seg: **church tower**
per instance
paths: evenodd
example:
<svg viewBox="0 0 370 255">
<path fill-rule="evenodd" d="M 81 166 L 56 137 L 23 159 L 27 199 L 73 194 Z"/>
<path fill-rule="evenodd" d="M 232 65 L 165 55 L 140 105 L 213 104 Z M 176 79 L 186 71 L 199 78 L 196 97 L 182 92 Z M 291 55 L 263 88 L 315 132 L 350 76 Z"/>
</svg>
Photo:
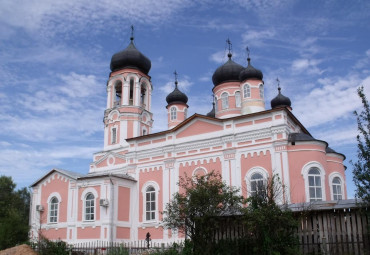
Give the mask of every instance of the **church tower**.
<svg viewBox="0 0 370 255">
<path fill-rule="evenodd" d="M 132 33 L 129 44 L 127 48 L 113 55 L 111 60 L 110 67 L 111 71 L 107 85 L 107 104 L 104 116 L 104 150 L 111 149 L 127 145 L 126 139 L 149 134 L 151 130 L 153 122 L 151 110 L 151 102 L 152 88 L 151 78 L 148 74 L 151 67 L 151 61 L 138 50 L 134 45 L 133 26 Z"/>
</svg>

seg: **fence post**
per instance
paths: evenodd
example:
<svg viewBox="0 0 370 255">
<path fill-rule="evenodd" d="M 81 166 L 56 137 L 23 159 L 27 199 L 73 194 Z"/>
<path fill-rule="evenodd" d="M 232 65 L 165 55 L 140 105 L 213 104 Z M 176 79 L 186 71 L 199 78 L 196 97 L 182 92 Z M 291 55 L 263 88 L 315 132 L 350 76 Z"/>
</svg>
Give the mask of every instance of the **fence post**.
<svg viewBox="0 0 370 255">
<path fill-rule="evenodd" d="M 326 236 L 322 237 L 322 244 L 323 250 L 323 254 L 326 254 L 324 255 L 328 254 L 327 243 L 326 237 L 324 237 Z"/>
</svg>

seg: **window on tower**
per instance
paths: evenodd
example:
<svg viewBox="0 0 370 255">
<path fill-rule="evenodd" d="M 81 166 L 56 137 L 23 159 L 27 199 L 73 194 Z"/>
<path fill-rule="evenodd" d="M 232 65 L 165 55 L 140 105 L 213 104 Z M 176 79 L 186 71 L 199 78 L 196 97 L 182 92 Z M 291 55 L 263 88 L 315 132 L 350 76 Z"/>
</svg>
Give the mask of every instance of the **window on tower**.
<svg viewBox="0 0 370 255">
<path fill-rule="evenodd" d="M 235 93 L 235 101 L 236 107 L 241 107 L 241 95 L 239 91 L 238 91 L 236 92 Z"/>
<path fill-rule="evenodd" d="M 322 201 L 322 192 L 321 175 L 319 169 L 315 167 L 312 167 L 308 172 L 308 176 L 309 194 L 310 202 L 317 201 Z"/>
<path fill-rule="evenodd" d="M 145 107 L 146 99 L 146 87 L 144 83 L 141 85 L 141 101 L 142 107 L 146 108 Z"/>
<path fill-rule="evenodd" d="M 134 89 L 134 79 L 130 79 L 130 85 L 129 100 L 129 105 L 133 105 L 133 101 Z"/>
<path fill-rule="evenodd" d="M 261 100 L 262 99 L 264 98 L 264 89 L 263 85 L 260 85 L 259 88 L 259 92 Z"/>
<path fill-rule="evenodd" d="M 115 85 L 115 105 L 120 105 L 121 103 L 122 87 L 122 83 L 121 81 L 117 81 Z"/>
<path fill-rule="evenodd" d="M 111 131 L 112 131 L 112 138 L 111 143 L 113 144 L 117 143 L 117 128 L 115 127 L 113 127 Z"/>
<path fill-rule="evenodd" d="M 250 98 L 251 96 L 251 89 L 249 85 L 247 83 L 243 88 L 244 98 Z"/>
<path fill-rule="evenodd" d="M 229 102 L 228 95 L 225 91 L 224 94 L 223 92 L 221 96 L 222 104 L 222 109 L 228 109 L 229 107 Z"/>
<path fill-rule="evenodd" d="M 172 107 L 170 111 L 170 116 L 171 114 L 170 119 L 172 120 L 176 120 L 177 118 L 177 114 L 176 107 Z"/>
</svg>

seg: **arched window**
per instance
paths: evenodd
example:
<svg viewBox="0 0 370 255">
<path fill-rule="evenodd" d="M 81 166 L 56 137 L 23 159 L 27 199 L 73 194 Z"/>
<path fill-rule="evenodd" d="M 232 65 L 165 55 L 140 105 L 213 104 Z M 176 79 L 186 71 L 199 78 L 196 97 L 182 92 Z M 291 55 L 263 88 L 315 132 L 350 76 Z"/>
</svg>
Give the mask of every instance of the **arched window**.
<svg viewBox="0 0 370 255">
<path fill-rule="evenodd" d="M 152 186 L 148 186 L 145 193 L 145 220 L 148 221 L 155 220 L 156 218 L 156 192 L 154 187 Z"/>
<path fill-rule="evenodd" d="M 260 194 L 260 193 L 265 191 L 265 182 L 263 176 L 259 173 L 254 173 L 251 177 L 250 186 L 251 184 L 251 196 Z"/>
<path fill-rule="evenodd" d="M 142 135 L 146 135 L 147 133 L 146 129 L 144 128 L 143 127 L 142 134 Z"/>
<path fill-rule="evenodd" d="M 118 128 L 114 127 L 111 129 L 112 135 L 111 140 L 111 144 L 113 144 L 117 143 L 117 129 Z"/>
<path fill-rule="evenodd" d="M 49 223 L 57 223 L 58 219 L 58 215 L 59 201 L 57 197 L 52 197 L 49 204 Z"/>
<path fill-rule="evenodd" d="M 218 110 L 218 102 L 216 97 L 214 97 L 215 108 L 215 112 L 219 111 Z"/>
<path fill-rule="evenodd" d="M 95 219 L 95 198 L 93 194 L 92 193 L 88 193 L 86 196 L 85 201 L 85 212 L 84 216 L 85 221 L 94 221 Z"/>
<path fill-rule="evenodd" d="M 243 88 L 244 98 L 250 98 L 251 96 L 251 90 L 249 85 L 247 83 L 246 86 L 245 84 Z"/>
<path fill-rule="evenodd" d="M 187 117 L 187 108 L 185 108 L 184 111 L 184 119 L 188 118 Z"/>
<path fill-rule="evenodd" d="M 221 96 L 222 104 L 222 109 L 227 109 L 229 108 L 228 95 L 225 91 L 224 94 L 223 92 Z"/>
<path fill-rule="evenodd" d="M 235 103 L 236 107 L 241 107 L 241 95 L 239 91 L 238 91 L 236 92 L 235 93 Z"/>
<path fill-rule="evenodd" d="M 322 201 L 322 193 L 321 176 L 320 171 L 317 167 L 313 167 L 309 169 L 308 173 L 308 177 L 309 193 L 310 202 L 315 201 Z"/>
<path fill-rule="evenodd" d="M 121 103 L 122 87 L 122 83 L 121 81 L 117 81 L 115 85 L 115 105 L 120 105 Z"/>
<path fill-rule="evenodd" d="M 145 106 L 146 94 L 146 86 L 144 82 L 141 86 L 141 103 L 143 107 Z"/>
<path fill-rule="evenodd" d="M 177 118 L 177 114 L 176 107 L 172 107 L 170 111 L 170 116 L 171 114 L 170 119 L 172 120 L 176 120 Z"/>
<path fill-rule="evenodd" d="M 130 79 L 130 86 L 129 90 L 130 88 L 129 97 L 129 105 L 133 105 L 133 101 L 134 89 L 134 79 Z"/>
<path fill-rule="evenodd" d="M 259 88 L 259 92 L 261 100 L 262 99 L 264 98 L 264 89 L 263 85 L 260 85 Z"/>
<path fill-rule="evenodd" d="M 342 200 L 342 186 L 341 181 L 339 177 L 334 177 L 332 182 L 333 198 L 335 200 Z"/>
</svg>

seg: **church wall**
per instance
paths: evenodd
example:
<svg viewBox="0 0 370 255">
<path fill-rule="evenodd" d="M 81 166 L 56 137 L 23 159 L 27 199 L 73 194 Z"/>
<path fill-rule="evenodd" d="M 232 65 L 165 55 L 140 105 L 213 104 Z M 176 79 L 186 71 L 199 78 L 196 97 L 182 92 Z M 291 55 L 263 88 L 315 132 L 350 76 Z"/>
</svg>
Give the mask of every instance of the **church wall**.
<svg viewBox="0 0 370 255">
<path fill-rule="evenodd" d="M 145 240 L 146 236 L 146 235 L 149 231 L 152 240 L 155 239 L 163 239 L 163 232 L 164 232 L 162 227 L 147 227 L 145 228 L 139 228 L 138 233 L 138 239 L 141 240 Z"/>
<path fill-rule="evenodd" d="M 78 227 L 77 230 L 77 239 L 100 239 L 101 232 L 101 228 L 100 226 L 94 227 L 88 226 L 90 227 Z"/>
<path fill-rule="evenodd" d="M 118 189 L 118 221 L 129 221 L 130 219 L 129 211 L 130 209 L 130 188 L 126 187 L 119 186 Z"/>
<path fill-rule="evenodd" d="M 56 240 L 60 239 L 63 240 L 67 239 L 67 229 L 65 228 L 52 228 L 48 229 L 42 229 L 41 231 L 42 235 L 48 239 L 52 240 Z"/>
<path fill-rule="evenodd" d="M 130 228 L 126 227 L 116 227 L 116 238 L 119 239 L 129 239 L 131 238 L 130 233 Z"/>
<path fill-rule="evenodd" d="M 328 171 L 326 159 L 325 150 L 326 145 L 322 144 L 307 144 L 303 145 L 296 145 L 288 146 L 289 173 L 290 177 L 290 185 L 291 203 L 299 203 L 303 201 L 307 201 L 306 196 L 307 198 L 306 190 L 309 187 L 306 187 L 305 180 L 303 174 L 303 170 L 304 166 L 310 163 L 319 163 L 323 167 L 325 172 L 324 176 L 325 182 L 325 195 L 324 199 L 330 200 L 329 188 L 327 180 L 327 171 Z"/>
<path fill-rule="evenodd" d="M 266 170 L 268 174 L 268 177 L 272 177 L 272 163 L 271 154 L 269 150 L 267 150 L 266 153 L 262 151 L 258 152 L 259 153 L 255 152 L 249 153 L 246 155 L 248 156 L 242 155 L 240 160 L 241 168 L 241 176 L 240 174 L 241 182 L 241 188 L 242 194 L 245 198 L 249 196 L 248 191 L 249 180 L 246 179 L 247 174 L 254 170 L 259 170 L 263 167 L 262 171 Z"/>
<path fill-rule="evenodd" d="M 101 187 L 96 185 L 97 186 L 81 187 L 79 188 L 78 193 L 78 214 L 78 218 L 77 216 L 78 221 L 82 221 L 83 211 L 84 198 L 82 198 L 82 195 L 85 190 L 96 190 L 94 191 L 98 194 L 95 198 L 95 210 L 96 216 L 95 221 L 99 221 L 100 219 L 100 212 L 99 199 L 101 195 Z"/>
</svg>

